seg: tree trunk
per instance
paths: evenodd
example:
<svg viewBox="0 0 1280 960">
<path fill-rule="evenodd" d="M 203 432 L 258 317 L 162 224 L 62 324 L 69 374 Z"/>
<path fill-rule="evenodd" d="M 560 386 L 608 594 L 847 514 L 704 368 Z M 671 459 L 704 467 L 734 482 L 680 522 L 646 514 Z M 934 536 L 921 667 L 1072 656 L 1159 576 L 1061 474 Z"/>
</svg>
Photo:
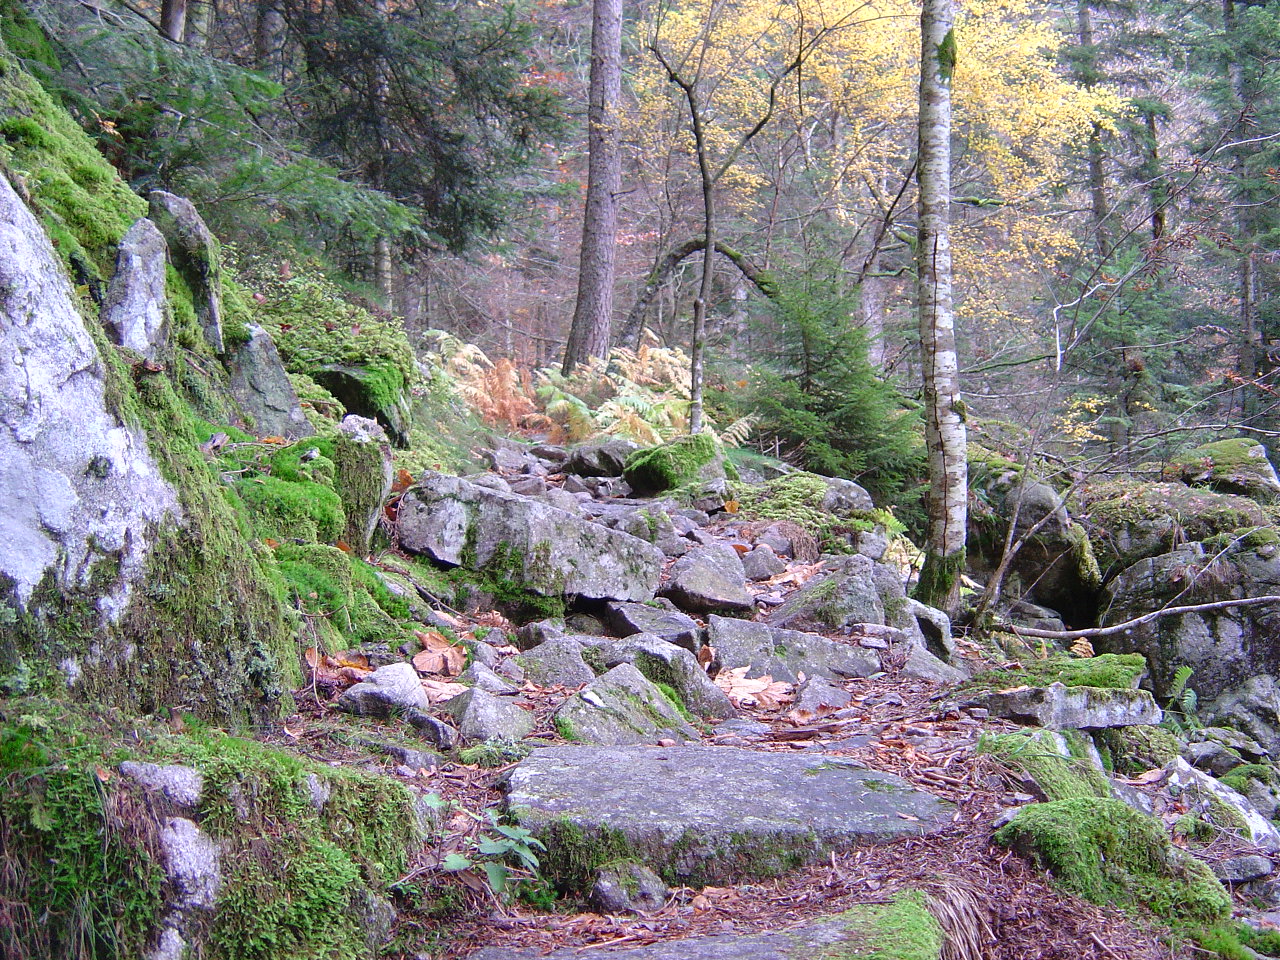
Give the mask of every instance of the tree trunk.
<svg viewBox="0 0 1280 960">
<path fill-rule="evenodd" d="M 255 66 L 273 79 L 279 81 L 283 80 L 283 55 L 285 31 L 285 22 L 279 0 L 258 0 L 254 30 L 254 54 Z"/>
<path fill-rule="evenodd" d="M 561 372 L 567 377 L 578 364 L 592 357 L 604 357 L 608 352 L 612 320 L 618 196 L 621 178 L 618 115 L 621 87 L 621 46 L 622 0 L 593 0 L 588 128 L 589 167 L 576 303 Z"/>
<path fill-rule="evenodd" d="M 1092 217 L 1095 245 L 1101 258 L 1106 259 L 1110 253 L 1108 221 L 1109 208 L 1103 162 L 1102 125 L 1094 121 L 1090 130 L 1087 152 Z M 1083 58 L 1077 70 L 1076 80 L 1088 89 L 1094 87 L 1098 80 L 1092 21 L 1091 0 L 1077 0 L 1078 41 Z"/>
<path fill-rule="evenodd" d="M 956 612 L 965 557 L 967 514 L 967 457 L 964 409 L 960 396 L 953 313 L 951 257 L 949 244 L 951 80 L 956 58 L 952 0 L 924 0 L 921 21 L 922 50 L 921 55 L 918 158 L 919 224 L 917 234 L 917 292 L 929 481 L 929 528 L 917 597 L 950 613 Z"/>
<path fill-rule="evenodd" d="M 161 11 L 160 27 L 162 35 L 169 40 L 179 43 L 185 40 L 187 12 L 187 0 L 163 0 Z"/>
</svg>

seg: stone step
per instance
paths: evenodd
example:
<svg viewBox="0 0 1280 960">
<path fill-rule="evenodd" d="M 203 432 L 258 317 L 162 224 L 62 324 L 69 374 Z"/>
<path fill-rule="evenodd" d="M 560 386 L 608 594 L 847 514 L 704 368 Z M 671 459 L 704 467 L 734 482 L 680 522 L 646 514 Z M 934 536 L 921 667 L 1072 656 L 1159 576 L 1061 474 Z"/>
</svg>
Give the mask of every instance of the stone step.
<svg viewBox="0 0 1280 960">
<path fill-rule="evenodd" d="M 630 859 L 650 867 L 669 883 L 691 885 L 734 882 L 751 877 L 774 876 L 858 844 L 937 832 L 952 823 L 953 806 L 893 775 L 867 769 L 846 758 L 808 754 L 774 753 L 716 746 L 628 747 L 567 746 L 538 750 L 512 769 L 505 783 L 509 815 L 539 836 L 548 847 L 542 872 L 567 889 L 587 889 L 599 865 Z"/>
<path fill-rule="evenodd" d="M 637 947 L 565 947 L 545 953 L 538 949 L 485 948 L 471 955 L 471 960 L 654 960 L 813 960 L 817 958 L 902 957 L 935 960 L 941 956 L 943 938 L 940 926 L 926 908 L 920 893 L 906 892 L 887 903 L 857 905 L 839 915 L 823 918 L 785 930 L 753 934 L 726 934 L 670 940 Z"/>
</svg>

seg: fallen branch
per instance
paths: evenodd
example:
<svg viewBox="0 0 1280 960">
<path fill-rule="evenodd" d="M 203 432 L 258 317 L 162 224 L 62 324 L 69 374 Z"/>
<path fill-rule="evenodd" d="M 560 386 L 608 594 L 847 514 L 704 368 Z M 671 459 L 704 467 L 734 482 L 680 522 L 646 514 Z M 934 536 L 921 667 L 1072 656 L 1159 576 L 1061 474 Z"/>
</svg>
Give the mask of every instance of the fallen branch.
<svg viewBox="0 0 1280 960">
<path fill-rule="evenodd" d="M 1113 626 L 1059 631 L 1017 626 L 1012 624 L 1002 624 L 999 628 L 1020 636 L 1060 640 L 1067 640 L 1107 636 L 1125 632 L 1133 628 L 1162 617 L 1204 612 L 1237 607 L 1255 606 L 1270 603 L 1280 603 L 1280 595 L 1261 596 L 1163 608 Z"/>
</svg>

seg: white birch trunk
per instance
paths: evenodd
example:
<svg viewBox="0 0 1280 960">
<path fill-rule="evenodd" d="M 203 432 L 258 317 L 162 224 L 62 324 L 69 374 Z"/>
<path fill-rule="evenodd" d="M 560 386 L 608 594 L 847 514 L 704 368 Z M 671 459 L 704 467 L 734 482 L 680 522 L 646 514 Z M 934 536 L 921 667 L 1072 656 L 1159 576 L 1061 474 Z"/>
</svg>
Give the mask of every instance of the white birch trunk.
<svg viewBox="0 0 1280 960">
<path fill-rule="evenodd" d="M 918 166 L 919 218 L 917 241 L 919 326 L 929 480 L 929 529 L 918 595 L 924 602 L 955 612 L 965 555 L 967 517 L 967 460 L 964 409 L 960 396 L 952 296 L 952 272 L 949 239 L 951 100 L 951 78 L 956 56 L 952 0 L 924 0 L 921 23 L 922 50 L 921 59 Z"/>
</svg>

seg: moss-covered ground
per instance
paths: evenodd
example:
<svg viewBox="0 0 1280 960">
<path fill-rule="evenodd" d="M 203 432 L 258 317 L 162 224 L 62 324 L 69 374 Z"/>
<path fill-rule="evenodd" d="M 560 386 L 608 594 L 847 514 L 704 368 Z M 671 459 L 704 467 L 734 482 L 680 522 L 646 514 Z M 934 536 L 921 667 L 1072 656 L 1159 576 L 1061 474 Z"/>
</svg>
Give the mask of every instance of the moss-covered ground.
<svg viewBox="0 0 1280 960">
<path fill-rule="evenodd" d="M 1104 654 L 1083 658 L 1056 656 L 1039 659 L 1028 657 L 1020 663 L 978 673 L 957 688 L 959 694 L 975 694 L 1023 686 L 1047 686 L 1056 682 L 1069 687 L 1089 687 L 1117 689 L 1133 689 L 1146 671 L 1146 660 L 1141 654 Z"/>
<path fill-rule="evenodd" d="M 368 954 L 359 905 L 370 894 L 381 896 L 400 875 L 422 835 L 408 792 L 394 780 L 307 761 L 291 753 L 194 725 L 181 733 L 109 710 L 92 710 L 32 698 L 8 700 L 0 710 L 0 894 L 27 957 L 143 956 L 152 944 L 166 887 L 157 831 L 174 808 L 119 772 L 124 760 L 189 765 L 203 776 L 202 794 L 195 811 L 180 811 L 220 845 L 222 884 L 212 916 L 193 926 L 197 954 L 212 960 L 279 960 L 362 957 Z"/>
</svg>

